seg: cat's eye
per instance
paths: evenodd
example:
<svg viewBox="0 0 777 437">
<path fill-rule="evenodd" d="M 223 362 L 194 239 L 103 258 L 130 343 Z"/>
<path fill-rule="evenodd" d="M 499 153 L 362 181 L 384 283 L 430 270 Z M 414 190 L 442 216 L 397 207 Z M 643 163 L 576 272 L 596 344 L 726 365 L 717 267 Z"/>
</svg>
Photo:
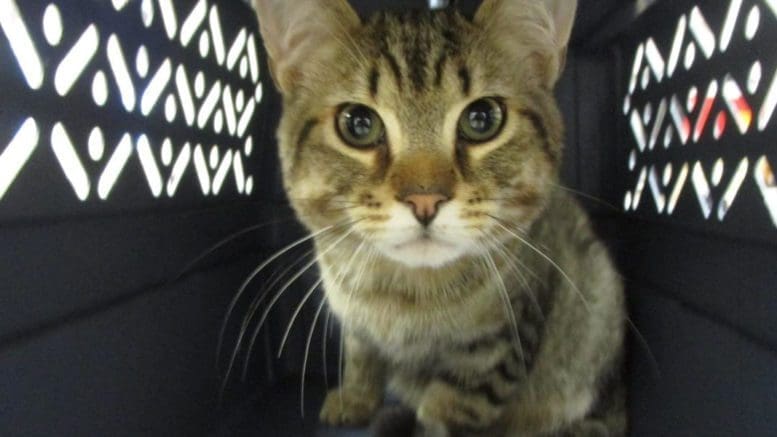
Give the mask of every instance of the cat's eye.
<svg viewBox="0 0 777 437">
<path fill-rule="evenodd" d="M 366 106 L 358 104 L 347 104 L 342 107 L 337 117 L 337 130 L 342 139 L 349 145 L 353 147 L 363 149 L 373 147 L 381 142 L 384 138 L 384 126 L 382 121 L 378 114 L 373 110 Z"/>
<path fill-rule="evenodd" d="M 458 131 L 460 138 L 467 141 L 477 143 L 481 143 L 489 141 L 493 139 L 501 132 L 506 120 L 504 106 L 497 98 L 483 98 L 472 103 L 465 109 L 460 118 L 458 125 Z"/>
</svg>

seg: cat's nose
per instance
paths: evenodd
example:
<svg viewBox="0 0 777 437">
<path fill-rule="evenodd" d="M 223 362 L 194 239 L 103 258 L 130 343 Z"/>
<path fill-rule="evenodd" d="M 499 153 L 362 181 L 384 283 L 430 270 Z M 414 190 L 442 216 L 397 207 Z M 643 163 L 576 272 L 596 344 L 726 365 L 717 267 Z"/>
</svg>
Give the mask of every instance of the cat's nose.
<svg viewBox="0 0 777 437">
<path fill-rule="evenodd" d="M 441 194 L 412 194 L 405 197 L 403 201 L 411 207 L 414 214 L 417 219 L 423 226 L 427 226 L 433 221 L 437 214 L 441 204 L 450 200 L 448 197 Z"/>
</svg>

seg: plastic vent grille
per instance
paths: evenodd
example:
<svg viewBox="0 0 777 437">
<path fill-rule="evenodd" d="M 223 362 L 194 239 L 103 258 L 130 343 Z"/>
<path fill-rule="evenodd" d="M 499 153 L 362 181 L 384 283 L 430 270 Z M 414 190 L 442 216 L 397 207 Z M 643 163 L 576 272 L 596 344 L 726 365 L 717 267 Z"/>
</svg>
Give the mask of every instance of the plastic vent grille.
<svg viewBox="0 0 777 437">
<path fill-rule="evenodd" d="M 0 0 L 0 90 L 6 98 L 0 118 L 0 217 L 17 205 L 28 205 L 33 211 L 46 212 L 46 207 L 39 205 L 41 198 L 56 198 L 59 203 L 118 205 L 153 205 L 149 200 L 206 197 L 250 196 L 255 189 L 249 161 L 254 153 L 256 121 L 263 95 L 260 67 L 260 46 L 253 12 L 243 2 L 181 1 L 166 0 L 34 1 Z"/>
<path fill-rule="evenodd" d="M 777 224 L 777 185 L 775 181 L 777 114 L 777 53 L 773 44 L 777 39 L 777 0 L 728 0 L 691 4 L 679 15 L 668 17 L 665 10 L 656 7 L 644 28 L 656 33 L 640 38 L 631 54 L 622 111 L 627 133 L 626 175 L 629 183 L 623 195 L 623 210 L 637 215 L 680 219 L 684 222 L 701 222 L 739 235 L 766 230 L 773 232 Z M 690 3 L 680 2 L 683 8 Z"/>
</svg>

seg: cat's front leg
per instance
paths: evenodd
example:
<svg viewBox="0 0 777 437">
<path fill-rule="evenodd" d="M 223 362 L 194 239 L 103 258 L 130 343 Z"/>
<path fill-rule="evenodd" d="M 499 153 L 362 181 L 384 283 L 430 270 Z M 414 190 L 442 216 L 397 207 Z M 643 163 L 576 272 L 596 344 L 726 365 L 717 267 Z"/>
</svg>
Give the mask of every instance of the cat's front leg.
<svg viewBox="0 0 777 437">
<path fill-rule="evenodd" d="M 446 437 L 458 435 L 499 435 L 503 426 L 502 419 L 506 404 L 493 400 L 476 390 L 470 390 L 442 380 L 434 380 L 426 387 L 417 411 L 419 426 L 416 433 L 416 437 Z"/>
<path fill-rule="evenodd" d="M 350 334 L 346 334 L 344 355 L 345 355 L 344 381 L 340 387 L 332 390 L 328 393 L 320 412 L 320 421 L 328 425 L 335 426 L 362 426 L 368 424 L 375 413 L 382 403 L 385 391 L 385 374 L 386 366 L 374 349 L 361 340 Z"/>
</svg>

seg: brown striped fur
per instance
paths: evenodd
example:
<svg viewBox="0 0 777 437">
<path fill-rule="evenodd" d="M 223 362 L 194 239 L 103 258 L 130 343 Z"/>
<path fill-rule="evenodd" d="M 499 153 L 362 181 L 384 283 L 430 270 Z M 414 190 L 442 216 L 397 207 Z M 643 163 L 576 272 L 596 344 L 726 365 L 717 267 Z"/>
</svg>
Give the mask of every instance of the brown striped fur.
<svg viewBox="0 0 777 437">
<path fill-rule="evenodd" d="M 345 375 L 340 388 L 330 392 L 321 410 L 321 420 L 332 425 L 364 425 L 376 415 L 387 388 L 397 394 L 419 421 L 413 435 L 446 436 L 620 435 L 626 431 L 622 387 L 618 378 L 624 319 L 622 286 L 605 249 L 593 233 L 589 221 L 574 200 L 557 187 L 564 129 L 552 92 L 561 69 L 576 5 L 576 0 L 486 0 L 471 21 L 454 11 L 381 13 L 362 21 L 344 0 L 255 0 L 274 79 L 283 96 L 284 110 L 278 134 L 285 187 L 300 220 L 313 232 L 333 226 L 315 240 L 328 303 L 345 329 Z M 501 97 L 507 110 L 507 123 L 496 139 L 480 145 L 467 144 L 455 135 L 458 117 L 469 103 L 484 97 Z M 369 151 L 351 148 L 340 140 L 335 127 L 336 115 L 344 103 L 360 103 L 376 110 L 386 125 L 386 140 Z M 416 192 L 435 193 L 449 197 L 428 229 L 418 224 L 402 198 Z"/>
</svg>

